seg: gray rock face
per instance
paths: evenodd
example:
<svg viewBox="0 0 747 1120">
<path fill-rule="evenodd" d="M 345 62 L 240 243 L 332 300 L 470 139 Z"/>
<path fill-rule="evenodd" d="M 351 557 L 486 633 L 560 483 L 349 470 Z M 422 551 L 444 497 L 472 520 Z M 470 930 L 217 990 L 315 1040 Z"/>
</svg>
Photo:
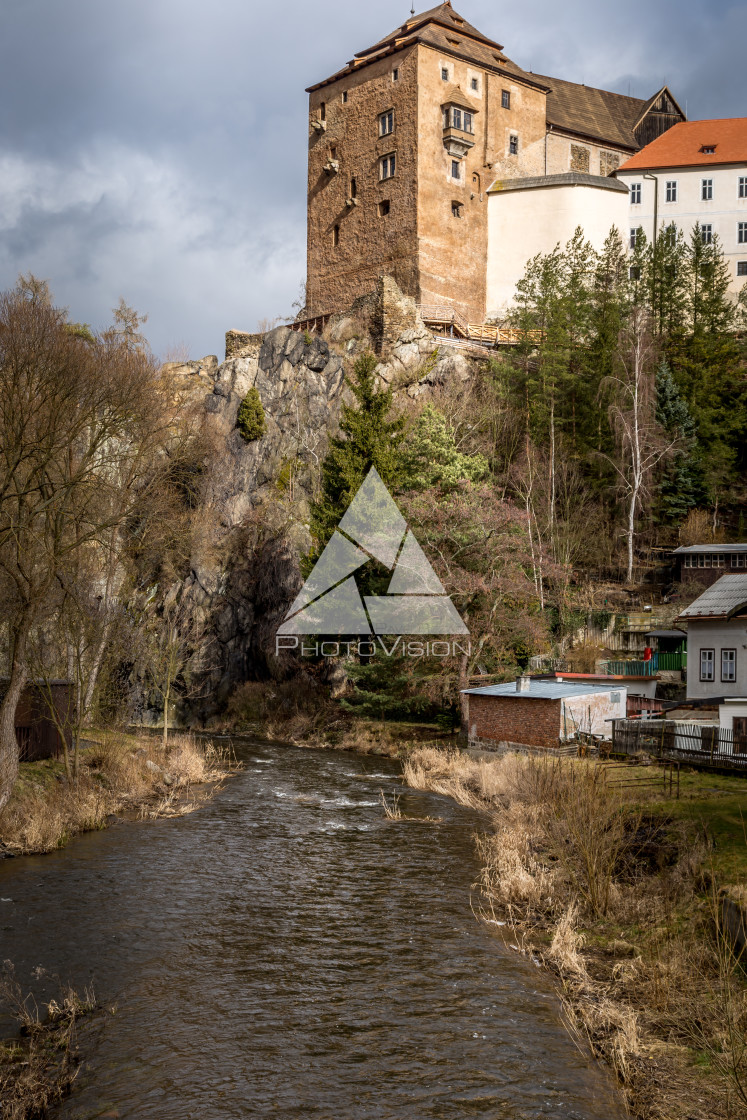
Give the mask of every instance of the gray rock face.
<svg viewBox="0 0 747 1120">
<path fill-rule="evenodd" d="M 310 550 L 309 504 L 330 433 L 336 431 L 344 384 L 343 360 L 324 339 L 280 326 L 262 336 L 233 333 L 228 358 L 220 365 L 214 356 L 166 367 L 177 392 L 192 409 L 217 451 L 204 483 L 198 528 L 194 531 L 189 576 L 172 592 L 184 595 L 194 616 L 204 623 L 207 636 L 203 664 L 211 667 L 203 698 L 192 704 L 191 718 L 217 713 L 238 682 L 282 675 L 288 668 L 275 657 L 275 632 L 302 583 L 298 558 Z M 413 397 L 423 397 L 450 379 L 463 382 L 471 377 L 470 362 L 464 355 L 442 344 L 424 327 L 415 306 L 391 282 L 380 286 L 368 312 L 386 340 L 377 372 L 382 381 Z M 246 443 L 236 426 L 239 404 L 252 386 L 257 389 L 264 409 L 266 429 L 262 438 Z M 347 342 L 352 320 L 342 318 L 337 347 L 349 355 L 349 363 L 375 340 L 367 329 Z"/>
</svg>

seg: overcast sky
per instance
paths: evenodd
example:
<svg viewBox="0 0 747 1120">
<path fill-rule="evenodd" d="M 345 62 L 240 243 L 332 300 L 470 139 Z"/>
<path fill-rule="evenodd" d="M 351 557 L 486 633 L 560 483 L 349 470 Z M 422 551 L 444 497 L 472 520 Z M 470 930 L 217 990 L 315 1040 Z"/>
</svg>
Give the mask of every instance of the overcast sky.
<svg viewBox="0 0 747 1120">
<path fill-rule="evenodd" d="M 0 0 L 0 288 L 10 287 L 21 270 L 49 279 L 57 301 L 76 319 L 102 328 L 120 296 L 150 316 L 146 331 L 157 354 L 186 349 L 192 357 L 223 352 L 223 334 L 230 327 L 253 330 L 261 319 L 289 315 L 305 273 L 306 86 L 325 77 L 409 17 L 409 0 L 354 5 L 347 0 L 199 0 Z M 666 81 L 691 118 L 747 116 L 745 61 L 747 4 L 717 0 L 566 0 L 532 0 L 502 6 L 488 0 L 455 0 L 455 9 L 504 46 L 508 56 L 527 69 L 647 98 Z"/>
</svg>

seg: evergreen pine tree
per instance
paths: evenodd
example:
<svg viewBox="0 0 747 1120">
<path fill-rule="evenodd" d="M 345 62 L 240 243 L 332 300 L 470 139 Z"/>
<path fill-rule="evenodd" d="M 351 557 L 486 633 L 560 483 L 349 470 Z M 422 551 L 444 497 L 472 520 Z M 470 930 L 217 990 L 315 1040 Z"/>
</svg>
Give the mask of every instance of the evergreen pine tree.
<svg viewBox="0 0 747 1120">
<path fill-rule="evenodd" d="M 656 419 L 666 433 L 681 440 L 680 447 L 675 456 L 664 464 L 659 481 L 658 494 L 658 520 L 674 525 L 686 517 L 689 510 L 703 503 L 706 499 L 704 473 L 697 449 L 697 432 L 695 423 L 666 362 L 663 362 L 656 373 Z"/>
<path fill-rule="evenodd" d="M 354 404 L 343 403 L 340 420 L 341 435 L 331 439 L 329 449 L 322 465 L 322 488 L 320 497 L 312 506 L 311 528 L 319 551 L 325 546 L 370 469 L 374 466 L 388 489 L 396 488 L 404 421 L 400 418 L 391 419 L 392 389 L 377 386 L 375 372 L 377 358 L 369 351 L 357 359 L 351 376 L 346 381 L 354 397 Z"/>
</svg>

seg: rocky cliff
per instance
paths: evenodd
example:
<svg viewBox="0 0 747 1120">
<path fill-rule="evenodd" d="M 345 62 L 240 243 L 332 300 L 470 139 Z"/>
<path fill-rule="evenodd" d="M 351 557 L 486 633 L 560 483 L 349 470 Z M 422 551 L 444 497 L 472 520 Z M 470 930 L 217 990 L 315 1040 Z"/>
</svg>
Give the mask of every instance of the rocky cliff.
<svg viewBox="0 0 747 1120">
<path fill-rule="evenodd" d="M 204 626 L 212 647 L 205 661 L 212 666 L 204 698 L 198 705 L 201 715 L 208 716 L 219 710 L 237 682 L 284 674 L 288 668 L 275 660 L 274 633 L 302 582 L 299 560 L 310 549 L 309 508 L 330 433 L 336 430 L 343 393 L 345 369 L 359 353 L 372 346 L 380 355 L 379 376 L 397 390 L 417 398 L 450 378 L 465 381 L 472 376 L 471 362 L 462 354 L 442 344 L 425 328 L 413 302 L 404 297 L 387 277 L 374 294 L 328 324 L 323 337 L 279 327 L 262 336 L 228 332 L 227 358 L 221 365 L 214 356 L 164 367 L 177 393 L 210 436 L 215 453 L 205 479 L 192 545 L 189 574 L 177 590 Z M 239 405 L 251 387 L 257 388 L 265 412 L 266 432 L 258 439 L 247 443 L 236 426 Z"/>
</svg>

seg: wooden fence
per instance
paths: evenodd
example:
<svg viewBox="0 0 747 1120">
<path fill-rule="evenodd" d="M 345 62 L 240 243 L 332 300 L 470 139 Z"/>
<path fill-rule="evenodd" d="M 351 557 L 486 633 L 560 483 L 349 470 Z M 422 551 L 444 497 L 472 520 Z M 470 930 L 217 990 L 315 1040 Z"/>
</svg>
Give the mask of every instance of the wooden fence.
<svg viewBox="0 0 747 1120">
<path fill-rule="evenodd" d="M 717 725 L 661 719 L 612 720 L 612 753 L 619 755 L 635 755 L 642 753 L 658 758 L 686 762 L 698 768 L 709 767 L 732 769 L 747 773 L 747 735 L 734 733 L 729 729 L 721 728 Z"/>
</svg>

